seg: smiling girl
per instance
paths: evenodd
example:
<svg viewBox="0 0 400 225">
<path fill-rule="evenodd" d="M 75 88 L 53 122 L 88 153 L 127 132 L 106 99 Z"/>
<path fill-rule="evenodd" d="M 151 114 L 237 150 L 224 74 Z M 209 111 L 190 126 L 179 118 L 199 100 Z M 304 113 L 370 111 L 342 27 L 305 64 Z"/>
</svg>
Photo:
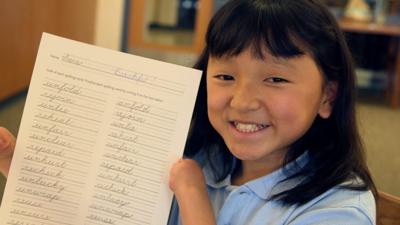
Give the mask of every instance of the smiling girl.
<svg viewBox="0 0 400 225">
<path fill-rule="evenodd" d="M 375 203 L 376 189 L 366 166 L 363 149 L 356 124 L 355 113 L 355 75 L 348 47 L 335 19 L 318 0 L 231 0 L 217 12 L 210 23 L 206 38 L 206 46 L 195 67 L 204 71 L 194 113 L 191 130 L 185 151 L 186 156 L 194 159 L 182 159 L 175 163 L 170 172 L 170 187 L 177 198 L 172 207 L 169 225 L 185 224 L 254 225 L 348 225 L 375 224 Z M 0 163 L 1 172 L 7 174 L 15 140 L 4 128 L 0 130 Z"/>
<path fill-rule="evenodd" d="M 376 189 L 366 166 L 363 149 L 356 125 L 355 112 L 355 77 L 350 53 L 335 19 L 324 5 L 316 0 L 231 0 L 217 12 L 210 23 L 206 38 L 206 46 L 196 66 L 204 71 L 191 131 L 186 148 L 186 156 L 195 158 L 179 160 L 171 170 L 170 187 L 175 193 L 177 202 L 173 206 L 170 219 L 170 224 L 313 224 L 375 224 L 375 201 Z"/>
</svg>

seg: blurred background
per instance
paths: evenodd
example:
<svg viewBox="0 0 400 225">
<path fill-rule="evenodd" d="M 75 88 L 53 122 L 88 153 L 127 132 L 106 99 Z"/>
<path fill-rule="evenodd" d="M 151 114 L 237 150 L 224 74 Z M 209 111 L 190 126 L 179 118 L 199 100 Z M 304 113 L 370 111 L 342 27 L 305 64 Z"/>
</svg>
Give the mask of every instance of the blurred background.
<svg viewBox="0 0 400 225">
<path fill-rule="evenodd" d="M 41 33 L 46 32 L 107 48 L 191 67 L 204 46 L 204 36 L 208 22 L 213 14 L 226 0 L 78 0 L 0 0 L 0 125 L 8 128 L 12 133 L 17 134 Z M 399 45 L 400 37 L 399 0 L 325 0 L 345 33 L 357 67 L 358 100 L 357 104 L 358 122 L 367 153 L 368 164 L 379 189 L 394 195 L 400 196 L 400 99 L 400 56 Z M 6 179 L 0 176 L 0 200 Z"/>
</svg>

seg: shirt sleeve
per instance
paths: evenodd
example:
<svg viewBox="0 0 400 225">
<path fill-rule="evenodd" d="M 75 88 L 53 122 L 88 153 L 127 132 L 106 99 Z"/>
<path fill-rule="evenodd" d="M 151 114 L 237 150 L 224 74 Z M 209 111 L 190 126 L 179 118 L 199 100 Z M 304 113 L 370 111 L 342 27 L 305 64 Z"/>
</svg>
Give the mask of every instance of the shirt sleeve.
<svg viewBox="0 0 400 225">
<path fill-rule="evenodd" d="M 179 207 L 175 197 L 174 196 L 172 204 L 168 221 L 167 225 L 180 225 L 179 216 Z"/>
<path fill-rule="evenodd" d="M 353 225 L 374 225 L 377 223 L 371 219 L 367 214 L 358 208 L 354 207 L 343 207 L 339 208 L 329 208 L 317 209 L 309 211 L 299 215 L 287 224 L 290 225 L 336 225 L 340 224 Z"/>
</svg>

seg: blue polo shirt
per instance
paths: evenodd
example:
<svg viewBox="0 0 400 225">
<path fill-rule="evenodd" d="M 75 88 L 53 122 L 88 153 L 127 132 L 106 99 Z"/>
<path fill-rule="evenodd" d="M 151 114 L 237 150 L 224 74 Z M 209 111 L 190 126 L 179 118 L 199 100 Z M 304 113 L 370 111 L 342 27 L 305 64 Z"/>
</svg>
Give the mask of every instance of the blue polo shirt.
<svg viewBox="0 0 400 225">
<path fill-rule="evenodd" d="M 265 176 L 258 178 L 240 186 L 235 186 L 231 185 L 231 177 L 229 176 L 221 182 L 216 183 L 211 174 L 210 167 L 206 165 L 202 168 L 206 179 L 209 196 L 218 225 L 309 225 L 370 225 L 375 224 L 376 211 L 374 197 L 370 191 L 356 191 L 340 188 L 340 186 L 334 187 L 310 201 L 300 206 L 295 205 L 289 206 L 285 206 L 275 200 L 269 200 L 269 197 L 284 190 L 288 190 L 299 183 L 301 179 L 278 183 L 288 176 L 282 169 L 277 170 Z M 168 225 L 181 225 L 178 204 L 174 201 L 171 211 Z M 288 165 L 289 171 L 294 172 L 308 161 L 308 155 L 305 153 L 296 160 Z M 348 182 L 361 182 L 356 180 Z"/>
</svg>

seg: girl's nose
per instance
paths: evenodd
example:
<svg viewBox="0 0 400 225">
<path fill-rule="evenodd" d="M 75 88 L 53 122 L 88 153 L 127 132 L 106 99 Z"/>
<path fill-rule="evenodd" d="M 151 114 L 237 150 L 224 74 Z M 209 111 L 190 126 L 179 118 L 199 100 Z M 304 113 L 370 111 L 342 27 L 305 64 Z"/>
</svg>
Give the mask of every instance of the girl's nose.
<svg viewBox="0 0 400 225">
<path fill-rule="evenodd" d="M 230 103 L 230 105 L 232 108 L 242 112 L 258 110 L 261 106 L 261 103 L 259 97 L 260 97 L 256 87 L 252 87 L 251 85 L 241 85 L 236 87 L 232 96 Z"/>
</svg>

